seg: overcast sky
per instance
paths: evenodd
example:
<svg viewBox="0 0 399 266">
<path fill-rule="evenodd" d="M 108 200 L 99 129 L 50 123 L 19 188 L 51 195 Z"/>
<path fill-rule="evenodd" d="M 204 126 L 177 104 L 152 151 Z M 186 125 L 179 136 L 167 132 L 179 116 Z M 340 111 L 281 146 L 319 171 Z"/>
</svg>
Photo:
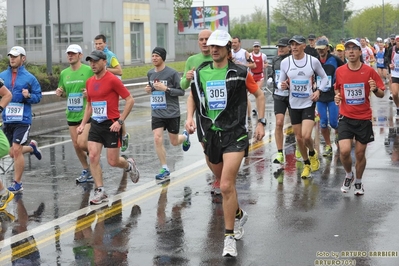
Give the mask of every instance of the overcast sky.
<svg viewBox="0 0 399 266">
<path fill-rule="evenodd" d="M 224 0 L 205 0 L 205 6 L 212 6 L 229 5 L 230 19 L 235 17 L 239 17 L 242 15 L 248 15 L 254 12 L 254 6 L 262 8 L 262 10 L 266 10 L 266 0 L 244 0 L 246 1 L 232 0 L 228 1 Z M 351 0 L 351 10 L 360 10 L 364 8 L 381 5 L 383 1 L 385 4 L 390 3 L 392 4 L 397 3 L 398 0 L 355 0 Z M 269 0 L 269 6 L 272 13 L 273 8 L 278 6 L 278 0 Z M 193 0 L 193 6 L 202 6 L 202 0 Z"/>
</svg>

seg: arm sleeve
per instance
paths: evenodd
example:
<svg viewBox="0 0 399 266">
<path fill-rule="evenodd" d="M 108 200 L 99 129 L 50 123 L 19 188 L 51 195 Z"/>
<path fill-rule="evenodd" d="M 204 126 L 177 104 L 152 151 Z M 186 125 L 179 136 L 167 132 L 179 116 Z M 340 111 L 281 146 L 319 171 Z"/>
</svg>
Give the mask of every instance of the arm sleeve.
<svg viewBox="0 0 399 266">
<path fill-rule="evenodd" d="M 287 75 L 286 75 L 288 68 L 289 61 L 289 57 L 287 57 L 287 58 L 281 61 L 280 68 L 280 75 L 277 86 L 279 90 L 280 88 L 281 90 L 281 83 L 287 79 Z"/>
<path fill-rule="evenodd" d="M 326 88 L 326 86 L 328 83 L 328 77 L 325 72 L 320 62 L 317 58 L 313 57 L 310 57 L 311 61 L 312 59 L 312 64 L 317 75 L 321 77 L 321 81 L 320 83 L 319 90 L 323 91 L 324 92 L 328 91 L 331 88 Z"/>
<path fill-rule="evenodd" d="M 188 58 L 186 62 L 183 76 L 181 80 L 180 81 L 180 86 L 182 89 L 186 89 L 190 86 L 190 82 L 186 79 L 186 74 L 191 68 L 191 63 L 190 65 L 191 59 L 192 58 Z"/>
<path fill-rule="evenodd" d="M 33 76 L 32 77 L 29 85 L 30 87 L 29 92 L 30 90 L 31 98 L 26 100 L 28 101 L 27 102 L 32 104 L 39 103 L 42 97 L 41 87 L 37 79 Z"/>
<path fill-rule="evenodd" d="M 172 79 L 173 83 L 171 85 L 174 87 L 169 87 L 170 91 L 170 95 L 173 96 L 183 96 L 185 94 L 185 90 L 182 89 L 180 85 L 180 80 L 181 82 L 178 72 L 175 72 L 173 75 Z"/>
</svg>

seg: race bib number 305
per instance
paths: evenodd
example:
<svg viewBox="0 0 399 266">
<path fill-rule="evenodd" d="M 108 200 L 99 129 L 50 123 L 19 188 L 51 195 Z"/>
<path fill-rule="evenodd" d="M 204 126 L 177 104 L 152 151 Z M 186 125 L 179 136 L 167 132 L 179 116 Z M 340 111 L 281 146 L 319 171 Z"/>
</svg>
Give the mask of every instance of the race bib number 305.
<svg viewBox="0 0 399 266">
<path fill-rule="evenodd" d="M 100 101 L 98 102 L 92 102 L 92 118 L 98 122 L 100 123 L 108 119 L 107 114 L 107 102 L 105 101 Z"/>
<path fill-rule="evenodd" d="M 227 95 L 226 84 L 225 80 L 222 80 L 218 81 L 207 81 L 206 84 L 206 95 L 210 111 L 211 110 L 222 110 L 226 107 L 227 99 Z"/>
<path fill-rule="evenodd" d="M 23 119 L 24 104 L 22 103 L 14 103 L 12 102 L 8 104 L 5 110 L 5 113 L 6 121 L 22 121 Z"/>
<path fill-rule="evenodd" d="M 365 88 L 364 83 L 355 83 L 353 84 L 344 84 L 345 100 L 348 105 L 356 105 L 363 104 L 365 101 Z"/>
</svg>

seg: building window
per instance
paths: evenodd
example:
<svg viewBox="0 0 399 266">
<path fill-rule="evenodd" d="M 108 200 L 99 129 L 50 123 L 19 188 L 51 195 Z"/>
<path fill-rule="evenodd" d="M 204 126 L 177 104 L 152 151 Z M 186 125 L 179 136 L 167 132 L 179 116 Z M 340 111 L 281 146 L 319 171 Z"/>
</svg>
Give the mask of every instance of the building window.
<svg viewBox="0 0 399 266">
<path fill-rule="evenodd" d="M 100 33 L 98 34 L 102 34 L 106 37 L 106 41 L 108 49 L 112 51 L 112 52 L 116 52 L 114 50 L 115 46 L 114 39 L 114 27 L 115 23 L 113 22 L 100 22 L 99 29 L 100 29 Z"/>
<path fill-rule="evenodd" d="M 41 25 L 29 25 L 31 26 L 26 26 L 26 45 L 24 42 L 24 35 L 23 26 L 17 26 L 13 29 L 15 29 L 15 45 L 23 46 L 27 51 L 42 51 L 42 30 Z"/>
<path fill-rule="evenodd" d="M 144 27 L 143 23 L 131 23 L 131 30 L 130 34 L 131 38 L 131 61 L 132 63 L 139 62 L 143 62 L 142 57 L 143 52 L 144 48 L 143 41 L 144 31 Z"/>
<path fill-rule="evenodd" d="M 83 23 L 69 23 L 65 24 L 60 24 L 61 34 L 59 34 L 59 31 L 58 24 L 54 24 L 53 26 L 54 38 L 55 50 L 58 50 L 59 46 L 61 49 L 65 49 L 68 45 L 73 44 L 79 44 L 83 43 Z M 59 36 L 61 36 L 61 42 L 59 42 Z"/>
<path fill-rule="evenodd" d="M 164 23 L 158 23 L 156 24 L 157 30 L 157 46 L 165 48 L 167 50 L 168 50 L 167 43 L 167 28 L 168 24 Z"/>
</svg>

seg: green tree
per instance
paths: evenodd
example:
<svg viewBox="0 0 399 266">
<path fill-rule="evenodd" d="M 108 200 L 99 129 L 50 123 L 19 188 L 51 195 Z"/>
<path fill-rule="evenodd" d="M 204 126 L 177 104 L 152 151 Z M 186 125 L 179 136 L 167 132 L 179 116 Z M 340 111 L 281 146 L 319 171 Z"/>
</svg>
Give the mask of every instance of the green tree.
<svg viewBox="0 0 399 266">
<path fill-rule="evenodd" d="M 6 4 L 6 0 L 0 0 L 0 45 L 3 45 L 7 44 L 7 19 Z"/>
<path fill-rule="evenodd" d="M 390 4 L 385 4 L 383 9 L 382 5 L 378 6 L 374 6 L 363 10 L 352 17 L 348 22 L 347 27 L 351 29 L 352 37 L 368 37 L 371 41 L 374 40 L 378 37 L 387 38 L 391 34 L 398 33 L 399 25 L 399 5 L 394 6 Z"/>
<path fill-rule="evenodd" d="M 183 21 L 187 21 L 188 19 L 193 0 L 174 0 L 174 10 L 175 22 L 182 20 Z"/>
<path fill-rule="evenodd" d="M 287 27 L 287 35 L 290 36 L 297 34 L 301 34 L 306 37 L 309 33 L 313 33 L 317 35 L 325 35 L 331 39 L 338 41 L 339 37 L 344 37 L 342 35 L 343 29 L 342 25 L 346 22 L 353 12 L 349 10 L 345 10 L 350 0 L 280 0 L 279 5 L 272 13 L 273 22 L 278 25 Z"/>
<path fill-rule="evenodd" d="M 263 44 L 266 39 L 267 34 L 266 15 L 264 11 L 263 12 L 261 7 L 254 7 L 254 13 L 245 16 L 243 15 L 239 18 L 234 18 L 231 23 L 230 34 L 233 36 L 238 36 L 242 39 L 259 39 Z"/>
</svg>

